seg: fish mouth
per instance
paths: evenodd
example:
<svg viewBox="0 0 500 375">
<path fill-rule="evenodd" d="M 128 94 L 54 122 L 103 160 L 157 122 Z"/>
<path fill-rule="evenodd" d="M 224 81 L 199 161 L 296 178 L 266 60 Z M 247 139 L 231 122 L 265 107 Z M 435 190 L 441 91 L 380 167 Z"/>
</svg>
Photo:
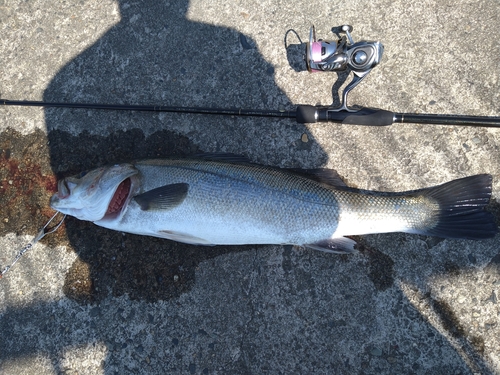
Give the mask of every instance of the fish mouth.
<svg viewBox="0 0 500 375">
<path fill-rule="evenodd" d="M 104 216 L 105 219 L 113 218 L 119 215 L 126 203 L 130 194 L 132 182 L 130 177 L 124 180 L 120 183 L 115 191 L 113 196 L 108 204 L 108 208 Z"/>
</svg>

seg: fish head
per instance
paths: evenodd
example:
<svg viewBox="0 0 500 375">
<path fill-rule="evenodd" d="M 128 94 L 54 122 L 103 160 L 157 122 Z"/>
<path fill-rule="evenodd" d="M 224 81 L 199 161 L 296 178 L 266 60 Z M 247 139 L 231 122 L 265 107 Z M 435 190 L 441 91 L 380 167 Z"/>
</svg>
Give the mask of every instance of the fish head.
<svg viewBox="0 0 500 375">
<path fill-rule="evenodd" d="M 117 218 L 127 204 L 137 187 L 137 176 L 139 172 L 132 164 L 125 163 L 111 166 L 94 169 L 87 172 L 83 172 L 75 176 L 67 177 L 58 182 L 58 192 L 53 195 L 50 200 L 50 206 L 61 213 L 73 216 L 81 220 L 96 221 Z"/>
</svg>

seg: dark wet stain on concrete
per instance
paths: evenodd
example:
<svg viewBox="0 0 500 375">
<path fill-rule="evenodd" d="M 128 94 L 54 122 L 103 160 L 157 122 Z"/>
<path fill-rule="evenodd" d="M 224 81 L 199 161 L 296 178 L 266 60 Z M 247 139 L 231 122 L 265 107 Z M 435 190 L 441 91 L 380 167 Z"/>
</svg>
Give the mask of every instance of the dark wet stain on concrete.
<svg viewBox="0 0 500 375">
<path fill-rule="evenodd" d="M 494 198 L 493 197 L 490 201 L 489 205 L 486 208 L 486 210 L 492 213 L 492 214 L 495 218 L 495 223 L 496 221 L 497 226 L 500 225 L 500 203 Z"/>
<path fill-rule="evenodd" d="M 89 271 L 82 267 L 73 266 L 66 276 L 65 285 L 65 291 L 68 297 L 83 302 L 96 302 L 105 297 L 109 289 L 115 297 L 126 294 L 132 299 L 145 300 L 151 302 L 172 298 L 190 290 L 195 281 L 195 271 L 201 261 L 231 252 L 244 251 L 249 248 L 241 247 L 203 247 L 184 244 L 157 238 L 127 234 L 102 228 L 87 222 L 80 221 L 69 217 L 67 224 L 67 233 L 73 247 L 77 252 L 80 260 L 90 266 Z"/>
<path fill-rule="evenodd" d="M 0 235 L 10 233 L 35 235 L 38 231 L 48 220 L 54 212 L 48 207 L 48 199 L 57 189 L 56 178 L 52 172 L 50 165 L 49 152 L 46 135 L 40 130 L 25 136 L 11 128 L 0 134 Z"/>
<path fill-rule="evenodd" d="M 483 338 L 479 336 L 471 334 L 464 327 L 450 305 L 445 301 L 432 298 L 429 292 L 425 296 L 430 305 L 439 318 L 445 330 L 453 337 L 459 340 L 462 344 L 461 349 L 468 354 L 469 364 L 474 373 L 484 373 L 485 369 L 484 363 L 482 357 L 484 355 L 485 347 L 485 342 Z"/>
<path fill-rule="evenodd" d="M 167 131 L 158 131 L 147 138 L 140 129 L 115 132 L 105 137 L 84 132 L 78 136 L 56 130 L 47 135 L 40 130 L 25 136 L 10 129 L 0 135 L 0 202 L 1 208 L 0 235 L 10 233 L 35 235 L 53 213 L 48 205 L 50 196 L 57 190 L 57 179 L 102 165 L 138 159 L 189 155 L 201 151 L 186 138 Z M 154 301 L 175 297 L 189 290 L 194 283 L 195 271 L 199 263 L 207 259 L 231 252 L 244 251 L 250 247 L 206 247 L 192 246 L 155 238 L 126 234 L 101 228 L 91 223 L 68 217 L 62 230 L 41 240 L 50 246 L 65 245 L 69 250 L 77 252 L 78 258 L 67 272 L 64 287 L 66 296 L 81 303 L 95 303 L 104 298 L 110 292 L 116 296 L 126 294 L 132 299 Z"/>
<path fill-rule="evenodd" d="M 369 271 L 368 275 L 377 290 L 383 291 L 394 285 L 394 262 L 391 257 L 374 248 L 367 245 L 362 238 L 356 236 L 356 241 L 358 242 L 357 249 L 368 258 L 369 266 Z"/>
<path fill-rule="evenodd" d="M 457 338 L 465 336 L 465 331 L 450 305 L 443 301 L 431 298 L 429 294 L 426 296 L 431 303 L 434 310 L 439 317 L 444 327 L 453 337 Z"/>
</svg>

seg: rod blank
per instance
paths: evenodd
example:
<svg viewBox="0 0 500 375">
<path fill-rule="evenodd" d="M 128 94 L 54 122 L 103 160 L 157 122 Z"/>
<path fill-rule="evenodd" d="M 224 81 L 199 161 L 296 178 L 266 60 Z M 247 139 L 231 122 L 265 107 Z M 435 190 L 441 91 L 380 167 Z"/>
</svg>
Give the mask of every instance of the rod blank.
<svg viewBox="0 0 500 375">
<path fill-rule="evenodd" d="M 394 123 L 412 123 L 425 124 L 448 125 L 468 126 L 491 127 L 500 127 L 500 117 L 456 115 L 436 114 L 423 114 L 401 113 L 396 113 L 394 119 Z"/>
<path fill-rule="evenodd" d="M 68 103 L 36 101 L 20 101 L 0 99 L 0 105 L 9 106 L 33 106 L 51 108 L 64 108 L 106 110 L 138 111 L 182 113 L 232 116 L 242 116 L 284 118 L 291 118 L 300 123 L 333 122 L 349 125 L 380 126 L 387 126 L 396 123 L 412 123 L 438 125 L 448 125 L 490 127 L 500 127 L 500 117 L 436 114 L 397 113 L 373 108 L 360 108 L 357 112 L 336 111 L 329 107 L 321 106 L 299 105 L 295 111 L 219 108 L 171 106 L 143 105 L 113 104 L 73 103 Z"/>
<path fill-rule="evenodd" d="M 285 118 L 296 118 L 296 111 L 290 111 L 267 110 L 253 109 L 242 109 L 220 108 L 191 107 L 171 106 L 143 105 L 100 104 L 86 103 L 64 103 L 36 101 L 19 101 L 0 99 L 0 105 L 11 106 L 29 106 L 53 108 L 64 108 L 83 109 L 106 110 L 139 111 L 162 112 L 183 113 L 240 116 L 272 117 Z"/>
</svg>

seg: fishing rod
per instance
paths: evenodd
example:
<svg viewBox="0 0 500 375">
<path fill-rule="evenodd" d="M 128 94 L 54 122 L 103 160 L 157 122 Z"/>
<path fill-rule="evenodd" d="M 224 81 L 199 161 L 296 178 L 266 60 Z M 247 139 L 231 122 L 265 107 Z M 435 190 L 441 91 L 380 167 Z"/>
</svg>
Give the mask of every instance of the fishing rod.
<svg viewBox="0 0 500 375">
<path fill-rule="evenodd" d="M 294 119 L 299 123 L 307 123 L 330 122 L 353 125 L 376 126 L 387 126 L 396 123 L 407 123 L 488 127 L 500 127 L 500 116 L 480 116 L 412 113 L 400 113 L 374 108 L 356 106 L 351 108 L 347 104 L 348 95 L 371 71 L 381 61 L 384 49 L 383 45 L 377 41 L 364 41 L 354 42 L 351 33 L 353 29 L 349 24 L 338 27 L 332 28 L 332 32 L 337 35 L 338 40 L 317 40 L 314 26 L 310 29 L 309 41 L 306 45 L 305 61 L 307 68 L 310 72 L 339 72 L 348 71 L 353 73 L 353 80 L 343 89 L 339 107 L 325 106 L 298 105 L 295 110 L 274 110 L 195 107 L 152 105 L 107 104 L 31 101 L 24 101 L 0 99 L 0 105 L 9 106 L 31 106 L 51 108 L 66 108 L 83 109 L 164 112 L 215 115 L 284 118 Z"/>
</svg>

